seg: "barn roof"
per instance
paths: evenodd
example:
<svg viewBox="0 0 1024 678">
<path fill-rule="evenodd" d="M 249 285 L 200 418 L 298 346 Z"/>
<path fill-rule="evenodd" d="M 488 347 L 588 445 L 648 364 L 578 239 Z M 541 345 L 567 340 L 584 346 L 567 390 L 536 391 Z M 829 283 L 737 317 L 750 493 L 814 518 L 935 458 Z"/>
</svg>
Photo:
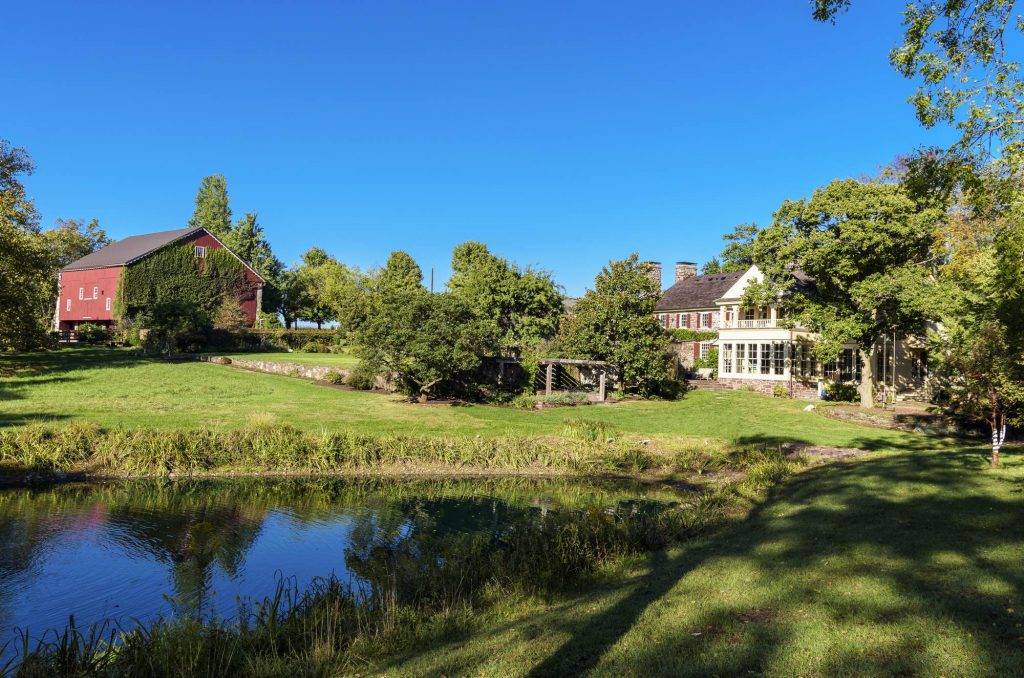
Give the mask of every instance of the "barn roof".
<svg viewBox="0 0 1024 678">
<path fill-rule="evenodd" d="M 733 273 L 721 273 L 693 276 L 677 282 L 663 293 L 655 308 L 658 311 L 701 309 L 715 308 L 715 302 L 724 295 L 743 274 L 743 271 Z"/>
<path fill-rule="evenodd" d="M 203 230 L 202 228 L 185 228 L 127 237 L 112 243 L 64 267 L 61 271 L 69 271 L 102 268 L 129 264 L 151 252 L 164 246 Z"/>
</svg>

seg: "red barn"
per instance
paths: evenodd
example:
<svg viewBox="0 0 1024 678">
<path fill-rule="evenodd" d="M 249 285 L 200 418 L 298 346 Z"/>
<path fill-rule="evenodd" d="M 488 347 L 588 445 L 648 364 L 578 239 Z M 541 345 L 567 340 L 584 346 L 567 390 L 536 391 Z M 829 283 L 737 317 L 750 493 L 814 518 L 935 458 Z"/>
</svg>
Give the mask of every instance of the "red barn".
<svg viewBox="0 0 1024 678">
<path fill-rule="evenodd" d="M 59 274 L 59 292 L 55 318 L 55 330 L 62 332 L 76 331 L 80 323 L 90 323 L 110 328 L 115 324 L 114 303 L 122 269 L 130 266 L 160 249 L 173 245 L 191 244 L 197 258 L 203 259 L 209 251 L 228 248 L 214 236 L 202 228 L 186 228 L 124 238 L 82 258 L 63 268 Z M 244 267 L 245 277 L 249 284 L 247 292 L 239 300 L 251 326 L 255 323 L 260 308 L 265 280 L 245 262 L 239 258 Z"/>
</svg>

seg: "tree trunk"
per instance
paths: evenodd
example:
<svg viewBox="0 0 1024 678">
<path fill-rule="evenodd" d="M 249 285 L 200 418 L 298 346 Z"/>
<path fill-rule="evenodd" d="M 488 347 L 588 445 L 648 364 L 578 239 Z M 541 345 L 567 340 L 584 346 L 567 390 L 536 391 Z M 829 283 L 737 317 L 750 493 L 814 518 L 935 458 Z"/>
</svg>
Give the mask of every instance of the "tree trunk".
<svg viewBox="0 0 1024 678">
<path fill-rule="evenodd" d="M 1001 465 L 999 456 L 1001 447 L 1005 440 L 1006 431 L 1005 416 L 993 415 L 990 423 L 992 430 L 992 451 L 991 464 L 992 468 L 997 468 Z"/>
<path fill-rule="evenodd" d="M 429 391 L 421 390 L 419 394 L 418 401 L 421 404 L 426 404 L 428 401 Z"/>
<path fill-rule="evenodd" d="M 868 349 L 861 348 L 860 352 L 860 356 L 863 363 L 862 372 L 862 378 L 858 387 L 861 408 L 871 408 L 875 405 L 873 396 L 875 384 L 874 369 L 874 360 L 875 348 L 872 344 Z"/>
<path fill-rule="evenodd" d="M 318 320 L 317 321 L 317 329 L 320 330 L 322 329 L 322 321 Z"/>
</svg>

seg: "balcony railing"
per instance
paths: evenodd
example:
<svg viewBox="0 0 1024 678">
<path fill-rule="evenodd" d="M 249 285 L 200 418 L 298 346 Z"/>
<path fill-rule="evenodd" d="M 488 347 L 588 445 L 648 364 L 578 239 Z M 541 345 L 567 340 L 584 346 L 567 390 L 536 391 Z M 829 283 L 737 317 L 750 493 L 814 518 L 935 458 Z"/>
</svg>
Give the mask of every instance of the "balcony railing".
<svg viewBox="0 0 1024 678">
<path fill-rule="evenodd" d="M 761 318 L 759 319 L 736 319 L 724 321 L 721 325 L 722 328 L 733 329 L 752 329 L 775 328 L 779 327 L 777 320 L 770 318 Z"/>
</svg>

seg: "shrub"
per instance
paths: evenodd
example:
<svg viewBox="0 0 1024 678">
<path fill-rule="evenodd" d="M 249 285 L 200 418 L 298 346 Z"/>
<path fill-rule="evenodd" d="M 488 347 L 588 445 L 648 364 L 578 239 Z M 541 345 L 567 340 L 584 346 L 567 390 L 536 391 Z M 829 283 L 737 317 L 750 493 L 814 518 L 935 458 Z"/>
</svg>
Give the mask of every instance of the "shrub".
<svg viewBox="0 0 1024 678">
<path fill-rule="evenodd" d="M 580 391 L 566 391 L 554 393 L 549 396 L 537 396 L 537 402 L 540 402 L 547 406 L 573 406 L 589 404 L 590 401 L 587 393 Z"/>
<path fill-rule="evenodd" d="M 786 399 L 790 398 L 790 393 L 789 389 L 784 386 L 780 384 L 775 384 L 772 391 L 773 397 Z"/>
<path fill-rule="evenodd" d="M 858 400 L 858 393 L 856 384 L 835 381 L 826 387 L 826 391 L 825 400 L 833 402 L 852 402 Z"/>
<path fill-rule="evenodd" d="M 513 407 L 523 409 L 535 409 L 538 400 L 537 396 L 525 394 L 520 394 L 512 399 L 508 404 Z"/>
<path fill-rule="evenodd" d="M 674 341 L 679 342 L 690 342 L 709 341 L 717 338 L 717 332 L 701 331 L 684 328 L 678 329 L 668 329 L 667 331 Z"/>
<path fill-rule="evenodd" d="M 324 380 L 329 383 L 335 385 L 339 385 L 345 383 L 346 379 L 345 375 L 337 371 L 331 370 L 324 376 Z"/>
<path fill-rule="evenodd" d="M 325 342 L 319 341 L 310 341 L 301 345 L 299 351 L 307 353 L 331 353 L 331 346 Z"/>
<path fill-rule="evenodd" d="M 76 333 L 79 341 L 94 344 L 107 342 L 111 340 L 111 333 L 105 328 L 92 323 L 85 323 L 80 325 Z"/>
<path fill-rule="evenodd" d="M 357 390 L 371 390 L 375 385 L 376 376 L 371 370 L 364 368 L 361 363 L 355 367 L 344 381 L 345 384 Z"/>
</svg>

